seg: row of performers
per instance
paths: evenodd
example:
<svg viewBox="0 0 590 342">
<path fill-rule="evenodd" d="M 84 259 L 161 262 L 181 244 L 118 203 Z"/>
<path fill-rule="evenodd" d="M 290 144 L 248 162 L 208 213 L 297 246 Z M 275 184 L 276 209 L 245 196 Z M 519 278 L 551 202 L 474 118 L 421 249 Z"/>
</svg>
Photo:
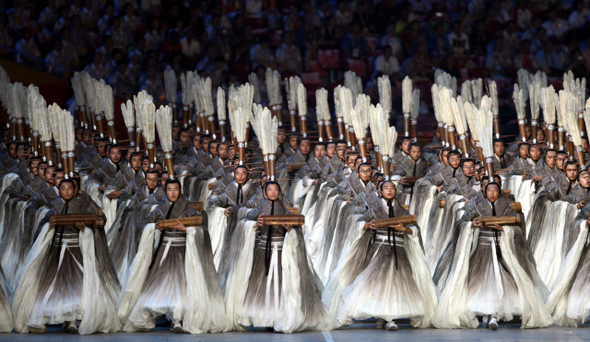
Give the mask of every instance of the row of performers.
<svg viewBox="0 0 590 342">
<path fill-rule="evenodd" d="M 120 146 L 108 144 L 81 130 L 76 148 L 79 177 L 65 179 L 64 171 L 43 163 L 38 157 L 28 156 L 25 144 L 6 143 L 0 155 L 4 169 L 0 207 L 3 279 L 0 310 L 2 331 L 43 332 L 48 324 L 63 324 L 64 330 L 83 333 L 150 330 L 159 316 L 167 316 L 174 332 L 202 333 L 241 330 L 249 326 L 269 327 L 282 332 L 333 329 L 351 324 L 356 319 L 377 318 L 377 326 L 396 331 L 395 319 L 410 318 L 413 326 L 446 328 L 477 327 L 481 316 L 489 328 L 496 329 L 500 320 L 509 321 L 519 315 L 525 328 L 542 327 L 555 323 L 574 325 L 588 317 L 586 242 L 587 235 L 585 197 L 590 187 L 589 172 L 563 160 L 564 153 L 522 143 L 513 159 L 499 140 L 494 145 L 499 169 L 508 168 L 507 176 L 530 180 L 535 193 L 527 219 L 514 203 L 514 197 L 502 191 L 501 178 L 485 178 L 474 159 L 462 158 L 460 152 L 445 150 L 422 155 L 422 146 L 402 138 L 392 177 L 377 173 L 374 166 L 340 141 L 313 145 L 309 139 L 283 135 L 279 149 L 285 153 L 277 169 L 277 180 L 266 181 L 255 168 L 261 154 L 252 152 L 250 169 L 236 161 L 232 145 L 180 130 L 174 168 L 185 176 L 167 180 L 163 168 L 150 164 L 143 153 L 131 153 L 125 160 Z M 559 241 L 572 241 L 564 251 L 565 258 L 559 279 L 550 295 L 534 256 L 535 229 L 529 218 L 536 213 L 537 200 L 547 196 L 568 201 L 580 210 L 572 224 L 578 231 Z M 93 213 L 100 207 L 107 216 L 104 228 L 78 222 L 58 226 L 55 215 Z M 306 216 L 304 225 L 265 225 L 260 215 L 289 215 L 293 206 Z M 409 216 L 408 207 L 419 224 L 404 224 L 397 220 L 383 227 L 378 221 Z M 201 217 L 200 225 L 185 227 L 180 218 Z M 509 224 L 481 219 L 493 217 L 513 217 Z M 200 199 L 206 203 L 203 211 L 195 211 L 191 203 Z M 159 221 L 178 219 L 177 224 L 162 226 Z"/>
</svg>

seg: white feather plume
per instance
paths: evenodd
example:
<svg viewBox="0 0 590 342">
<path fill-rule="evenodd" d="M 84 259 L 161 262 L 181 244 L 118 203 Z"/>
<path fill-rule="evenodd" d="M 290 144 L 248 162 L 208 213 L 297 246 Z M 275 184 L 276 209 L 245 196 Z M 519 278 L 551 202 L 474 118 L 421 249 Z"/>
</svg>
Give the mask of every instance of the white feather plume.
<svg viewBox="0 0 590 342">
<path fill-rule="evenodd" d="M 157 127 L 158 135 L 163 152 L 172 152 L 173 148 L 172 135 L 172 108 L 168 106 L 160 106 L 155 113 L 155 119 Z"/>
</svg>

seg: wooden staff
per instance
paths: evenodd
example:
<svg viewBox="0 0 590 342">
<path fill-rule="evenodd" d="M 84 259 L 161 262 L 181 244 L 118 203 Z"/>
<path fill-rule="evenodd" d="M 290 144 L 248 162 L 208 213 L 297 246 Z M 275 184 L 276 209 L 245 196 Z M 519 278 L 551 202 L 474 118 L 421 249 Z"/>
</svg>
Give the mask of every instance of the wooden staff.
<svg viewBox="0 0 590 342">
<path fill-rule="evenodd" d="M 518 120 L 519 132 L 521 136 L 521 141 L 526 142 L 526 122 L 524 119 L 520 119 Z"/>
<path fill-rule="evenodd" d="M 319 142 L 323 142 L 324 140 L 324 121 L 322 120 L 318 120 L 318 140 Z"/>
<path fill-rule="evenodd" d="M 302 215 L 260 215 L 260 218 L 264 226 L 265 225 L 288 225 L 286 224 L 297 226 L 302 226 L 305 222 L 305 217 Z"/>
<path fill-rule="evenodd" d="M 345 125 L 343 119 L 344 118 L 338 117 L 337 120 L 337 125 L 339 137 L 339 140 L 343 140 L 346 138 L 345 135 Z"/>
<path fill-rule="evenodd" d="M 297 118 L 296 120 L 296 111 L 292 110 L 290 112 L 290 116 L 291 132 L 296 132 L 297 128 L 296 127 Z"/>
<path fill-rule="evenodd" d="M 200 215 L 196 217 L 190 217 L 174 219 L 169 219 L 161 220 L 156 223 L 157 226 L 167 229 L 171 227 L 178 226 L 178 222 L 182 223 L 185 227 L 197 226 L 201 226 L 203 223 L 203 219 Z"/>
<path fill-rule="evenodd" d="M 190 106 L 188 105 L 183 105 L 182 115 L 183 117 L 183 124 L 184 128 L 188 128 L 189 122 L 190 110 Z"/>
<path fill-rule="evenodd" d="M 404 136 L 408 137 L 410 136 L 411 118 L 410 114 L 409 113 L 405 113 L 403 114 L 404 126 Z"/>
<path fill-rule="evenodd" d="M 417 119 L 413 119 L 412 117 L 411 122 L 411 135 L 415 142 L 416 140 L 417 142 L 418 134 L 418 123 Z"/>
<path fill-rule="evenodd" d="M 43 150 L 44 160 L 47 161 L 48 165 L 52 166 L 53 164 L 53 156 L 52 141 L 50 140 L 46 141 L 45 140 L 42 144 L 43 146 Z"/>
</svg>

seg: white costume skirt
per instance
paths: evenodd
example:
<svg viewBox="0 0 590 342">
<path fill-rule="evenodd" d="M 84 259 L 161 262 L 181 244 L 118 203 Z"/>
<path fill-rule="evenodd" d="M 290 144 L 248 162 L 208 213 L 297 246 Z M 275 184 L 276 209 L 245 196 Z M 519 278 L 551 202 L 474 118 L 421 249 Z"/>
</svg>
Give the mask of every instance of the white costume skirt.
<svg viewBox="0 0 590 342">
<path fill-rule="evenodd" d="M 37 328 L 43 328 L 45 323 L 52 324 L 58 324 L 83 319 L 79 309 L 81 301 L 83 283 L 83 258 L 79 244 L 78 233 L 73 233 L 66 230 L 60 240 L 60 232 L 55 232 L 53 243 L 48 255 L 49 263 L 34 305 L 28 325 Z"/>
<path fill-rule="evenodd" d="M 480 233 L 477 247 L 470 258 L 468 275 L 467 280 L 467 299 L 469 311 L 477 315 L 491 315 L 495 316 L 499 319 L 511 320 L 513 315 L 520 315 L 521 311 L 520 306 L 520 300 L 517 287 L 514 279 L 501 256 L 501 251 L 494 235 L 497 234 L 498 242 L 499 243 L 501 232 L 481 230 Z"/>
<path fill-rule="evenodd" d="M 414 279 L 411 265 L 404 247 L 404 233 L 399 233 L 392 231 L 389 237 L 385 231 L 377 231 L 373 241 L 369 247 L 364 264 L 367 265 L 352 284 L 342 293 L 343 303 L 343 309 L 341 313 L 355 319 L 381 318 L 389 321 L 400 318 L 411 318 L 425 315 L 423 297 Z"/>
<path fill-rule="evenodd" d="M 152 262 L 148 274 L 147 279 L 142 292 L 139 297 L 134 311 L 138 309 L 142 312 L 142 316 L 148 316 L 155 317 L 163 315 L 175 323 L 180 323 L 184 316 L 187 310 L 186 303 L 188 303 L 186 281 L 185 264 L 186 234 L 183 232 L 174 232 L 166 231 Z"/>
</svg>

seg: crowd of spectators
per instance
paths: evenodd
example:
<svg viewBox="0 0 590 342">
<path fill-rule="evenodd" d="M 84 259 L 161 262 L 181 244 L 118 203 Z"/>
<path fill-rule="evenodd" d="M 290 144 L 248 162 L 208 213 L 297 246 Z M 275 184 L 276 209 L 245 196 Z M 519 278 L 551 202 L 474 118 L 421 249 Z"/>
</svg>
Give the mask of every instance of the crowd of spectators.
<svg viewBox="0 0 590 342">
<path fill-rule="evenodd" d="M 300 74 L 305 83 L 326 86 L 340 82 L 345 69 L 355 71 L 370 89 L 376 77 L 387 73 L 396 85 L 406 74 L 415 80 L 432 80 L 435 68 L 440 68 L 462 79 L 477 77 L 490 77 L 514 82 L 517 69 L 543 70 L 551 77 L 560 77 L 564 71 L 573 70 L 577 77 L 589 76 L 590 64 L 589 5 L 583 0 L 554 1 L 478 0 L 346 1 L 232 0 L 55 0 L 45 1 L 16 0 L 0 3 L 0 54 L 63 77 L 69 77 L 72 70 L 83 70 L 116 86 L 119 93 L 143 89 L 160 98 L 164 96 L 163 70 L 172 67 L 178 74 L 189 69 L 211 78 L 214 87 L 246 82 L 249 72 L 256 72 L 263 82 L 265 67 L 277 68 L 284 76 Z"/>
</svg>

